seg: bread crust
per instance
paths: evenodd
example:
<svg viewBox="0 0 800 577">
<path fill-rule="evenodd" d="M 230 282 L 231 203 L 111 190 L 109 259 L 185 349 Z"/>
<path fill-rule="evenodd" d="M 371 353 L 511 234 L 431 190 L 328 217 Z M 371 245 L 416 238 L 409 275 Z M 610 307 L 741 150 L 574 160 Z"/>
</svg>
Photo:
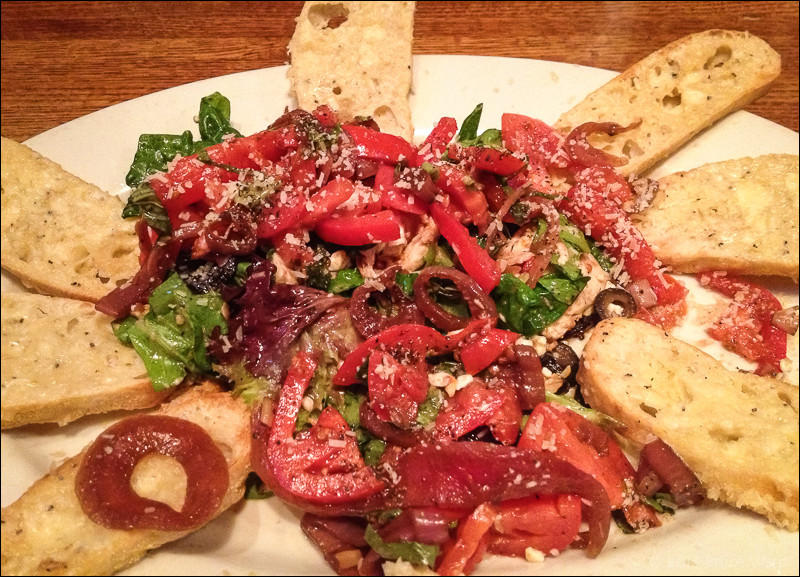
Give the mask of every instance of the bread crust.
<svg viewBox="0 0 800 577">
<path fill-rule="evenodd" d="M 95 302 L 138 271 L 138 242 L 133 223 L 121 218 L 122 206 L 118 199 L 67 172 L 63 168 L 24 145 L 2 137 L 2 193 L 0 223 L 2 234 L 0 257 L 2 267 L 19 278 L 25 286 L 41 293 Z"/>
<path fill-rule="evenodd" d="M 29 488 L 17 501 L 2 510 L 2 575 L 108 575 L 134 564 L 150 550 L 187 535 L 193 531 L 113 530 L 94 523 L 83 513 L 74 488 L 76 474 L 84 452 L 68 460 Z M 193 388 L 162 407 L 157 413 L 187 419 L 203 427 L 215 441 L 228 462 L 230 484 L 216 517 L 243 497 L 245 479 L 250 469 L 250 429 L 249 412 L 244 403 L 213 385 L 207 384 Z M 169 503 L 181 499 L 180 495 L 167 495 L 164 500 Z M 184 491 L 178 482 L 169 486 L 174 491 Z"/>
<path fill-rule="evenodd" d="M 637 319 L 618 318 L 603 321 L 597 325 L 585 348 L 577 377 L 584 397 L 592 407 L 624 423 L 622 434 L 641 446 L 655 435 L 671 446 L 695 473 L 706 489 L 710 498 L 765 515 L 773 524 L 792 530 L 798 530 L 798 388 L 777 379 L 728 370 L 711 356 L 688 344 L 667 335 L 660 329 Z"/>
<path fill-rule="evenodd" d="M 558 119 L 555 127 L 566 133 L 584 122 L 614 122 L 627 126 L 641 119 L 641 125 L 629 131 L 609 137 L 592 137 L 591 142 L 609 152 L 629 160 L 617 170 L 626 175 L 645 173 L 649 168 L 672 153 L 698 133 L 726 115 L 746 105 L 765 93 L 780 73 L 781 57 L 763 40 L 746 32 L 715 29 L 689 35 L 673 42 L 636 63 L 612 80 L 593 92 Z"/>
</svg>

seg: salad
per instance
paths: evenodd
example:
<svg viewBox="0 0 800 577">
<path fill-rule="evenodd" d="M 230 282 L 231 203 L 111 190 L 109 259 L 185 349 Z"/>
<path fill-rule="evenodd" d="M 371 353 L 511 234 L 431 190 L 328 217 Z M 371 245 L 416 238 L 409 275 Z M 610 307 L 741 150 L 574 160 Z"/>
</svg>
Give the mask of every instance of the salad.
<svg viewBox="0 0 800 577">
<path fill-rule="evenodd" d="M 703 499 L 697 480 L 668 449 L 654 444 L 636 471 L 608 433 L 609 419 L 584 406 L 574 379 L 578 356 L 564 339 L 578 338 L 600 317 L 630 314 L 669 327 L 684 314 L 685 288 L 664 272 L 626 217 L 653 192 L 649 181 L 628 182 L 613 171 L 615 159 L 587 145 L 590 132 L 626 129 L 602 124 L 581 126 L 565 139 L 545 124 L 527 116 L 504 114 L 501 129 L 479 130 L 481 106 L 460 124 L 444 117 L 420 147 L 380 132 L 367 120 L 341 125 L 331 109 L 287 112 L 265 131 L 243 138 L 230 127 L 230 103 L 218 93 L 202 100 L 199 116 L 201 141 L 190 135 L 143 135 L 127 180 L 133 188 L 124 216 L 138 216 L 142 271 L 134 280 L 105 298 L 97 307 L 118 319 L 116 334 L 141 354 L 156 389 L 174 387 L 187 377 L 220 376 L 253 408 L 253 494 L 265 487 L 307 512 L 301 525 L 338 573 L 379 573 L 385 560 L 409 562 L 445 573 L 469 573 L 485 552 L 535 558 L 578 546 L 596 556 L 606 539 L 611 512 L 627 530 L 641 531 L 660 524 L 658 514 Z M 754 327 L 774 337 L 768 350 L 748 351 L 763 372 L 775 371 L 786 344 L 763 322 Z"/>
</svg>

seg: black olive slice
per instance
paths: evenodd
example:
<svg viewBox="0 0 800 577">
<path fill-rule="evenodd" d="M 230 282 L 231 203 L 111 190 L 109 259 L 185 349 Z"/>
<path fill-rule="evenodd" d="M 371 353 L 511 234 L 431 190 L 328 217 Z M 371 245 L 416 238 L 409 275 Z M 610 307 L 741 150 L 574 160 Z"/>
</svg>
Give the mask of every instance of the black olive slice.
<svg viewBox="0 0 800 577">
<path fill-rule="evenodd" d="M 619 317 L 633 317 L 637 311 L 637 305 L 632 295 L 623 289 L 617 288 L 610 288 L 602 291 L 598 294 L 594 302 L 594 309 L 596 313 L 601 319 L 605 319 Z"/>
</svg>

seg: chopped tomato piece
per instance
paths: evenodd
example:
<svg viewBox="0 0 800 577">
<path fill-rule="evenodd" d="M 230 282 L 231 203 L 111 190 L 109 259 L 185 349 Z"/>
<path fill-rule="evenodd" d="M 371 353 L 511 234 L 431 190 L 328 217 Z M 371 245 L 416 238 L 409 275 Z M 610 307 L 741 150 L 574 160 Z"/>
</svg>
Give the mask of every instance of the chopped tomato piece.
<svg viewBox="0 0 800 577">
<path fill-rule="evenodd" d="M 424 325 L 412 324 L 394 325 L 362 343 L 346 357 L 333 379 L 333 384 L 337 386 L 347 386 L 358 381 L 357 372 L 363 365 L 372 351 L 379 348 L 387 351 L 402 350 L 408 350 L 417 355 L 423 354 L 427 351 L 442 351 L 447 349 L 447 343 L 445 337 L 435 330 Z"/>
<path fill-rule="evenodd" d="M 346 179 L 337 177 L 324 186 L 323 188 L 311 196 L 309 200 L 305 205 L 307 213 L 303 220 L 303 225 L 311 227 L 316 223 L 330 215 L 336 208 L 347 201 L 353 195 L 355 188 L 352 182 Z"/>
<path fill-rule="evenodd" d="M 271 206 L 264 207 L 259 217 L 258 224 L 257 237 L 266 239 L 271 238 L 295 228 L 300 224 L 306 212 L 306 206 L 307 197 L 298 191 L 290 195 L 287 195 L 285 202 L 276 202 Z"/>
<path fill-rule="evenodd" d="M 501 408 L 503 401 L 503 396 L 490 389 L 481 381 L 474 381 L 464 388 L 458 391 L 447 403 L 444 409 L 439 412 L 436 421 L 436 429 L 437 433 L 451 438 L 456 439 L 487 423 L 490 417 Z"/>
<path fill-rule="evenodd" d="M 509 151 L 486 147 L 460 147 L 456 145 L 450 145 L 448 156 L 455 159 L 468 160 L 476 169 L 493 173 L 502 176 L 509 176 L 521 170 L 525 165 L 525 161 L 515 156 Z"/>
<path fill-rule="evenodd" d="M 270 163 L 278 161 L 290 148 L 284 130 L 266 130 L 246 137 L 231 139 L 207 148 L 206 152 L 212 161 L 242 169 L 262 169 Z"/>
<path fill-rule="evenodd" d="M 499 409 L 492 414 L 486 423 L 495 439 L 505 445 L 512 445 L 516 443 L 520 433 L 521 420 L 523 415 L 520 402 L 518 395 L 513 386 L 509 385 L 497 386 L 493 385 L 491 390 L 502 398 L 502 403 Z"/>
<path fill-rule="evenodd" d="M 472 184 L 466 184 L 472 180 L 468 175 L 459 169 L 451 166 L 440 165 L 436 167 L 439 173 L 435 182 L 438 187 L 449 195 L 461 207 L 468 213 L 473 223 L 481 230 L 485 229 L 489 222 L 488 204 L 483 193 Z"/>
<path fill-rule="evenodd" d="M 781 372 L 780 361 L 786 357 L 787 345 L 787 336 L 785 332 L 773 326 L 771 320 L 774 313 L 782 309 L 781 303 L 770 291 L 748 281 L 717 272 L 715 273 L 702 273 L 699 277 L 701 285 L 709 287 L 733 299 L 726 312 L 708 331 L 710 335 L 721 342 L 728 348 L 748 359 L 759 363 L 755 373 L 763 375 Z"/>
<path fill-rule="evenodd" d="M 324 241 L 346 246 L 356 246 L 381 242 L 389 242 L 400 239 L 402 235 L 401 221 L 392 210 L 385 210 L 376 213 L 357 216 L 350 216 L 332 217 L 321 220 L 316 226 L 315 231 Z"/>
<path fill-rule="evenodd" d="M 377 350 L 370 355 L 368 369 L 368 385 L 370 406 L 381 420 L 391 422 L 402 428 L 407 428 L 414 422 L 417 416 L 419 404 L 426 399 L 428 388 L 428 380 L 424 358 L 414 358 L 409 362 L 401 362 L 387 352 Z"/>
<path fill-rule="evenodd" d="M 486 250 L 479 246 L 475 238 L 471 237 L 468 230 L 440 204 L 434 203 L 430 208 L 431 215 L 440 231 L 451 245 L 466 273 L 474 279 L 485 293 L 489 293 L 499 284 L 501 275 L 499 265 L 491 258 Z"/>
<path fill-rule="evenodd" d="M 520 336 L 516 333 L 500 329 L 493 328 L 478 335 L 464 344 L 461 349 L 461 359 L 467 373 L 474 375 L 486 368 L 493 362 Z"/>
<path fill-rule="evenodd" d="M 427 214 L 428 210 L 428 204 L 422 200 L 416 197 L 409 192 L 398 187 L 396 184 L 394 176 L 394 168 L 388 165 L 381 165 L 376 173 L 374 183 L 375 190 L 380 192 L 383 206 L 398 211 L 414 214 Z"/>
</svg>

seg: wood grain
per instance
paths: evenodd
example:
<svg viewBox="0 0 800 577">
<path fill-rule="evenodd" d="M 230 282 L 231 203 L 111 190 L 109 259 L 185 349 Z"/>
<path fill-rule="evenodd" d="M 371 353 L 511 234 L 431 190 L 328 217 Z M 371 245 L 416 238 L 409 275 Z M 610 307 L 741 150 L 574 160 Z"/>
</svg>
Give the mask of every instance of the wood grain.
<svg viewBox="0 0 800 577">
<path fill-rule="evenodd" d="M 2 77 L 1 82 L 2 134 L 19 141 L 105 106 L 184 83 L 219 75 L 283 64 L 287 61 L 286 47 L 302 2 L 2 2 Z M 770 43 L 783 57 L 783 72 L 768 94 L 746 109 L 796 131 L 798 127 L 798 2 L 494 2 L 418 2 L 413 51 L 418 54 L 476 54 L 543 59 L 620 70 L 679 36 L 711 28 L 747 29 Z"/>
</svg>

